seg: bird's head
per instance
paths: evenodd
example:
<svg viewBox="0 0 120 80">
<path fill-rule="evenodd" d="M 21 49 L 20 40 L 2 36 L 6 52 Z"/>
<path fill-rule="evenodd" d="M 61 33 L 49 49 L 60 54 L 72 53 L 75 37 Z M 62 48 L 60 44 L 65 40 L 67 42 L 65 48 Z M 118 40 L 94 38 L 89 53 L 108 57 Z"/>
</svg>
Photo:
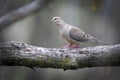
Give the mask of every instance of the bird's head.
<svg viewBox="0 0 120 80">
<path fill-rule="evenodd" d="M 52 22 L 53 22 L 59 25 L 64 22 L 61 18 L 62 17 L 55 16 L 57 17 L 53 17 Z"/>
</svg>

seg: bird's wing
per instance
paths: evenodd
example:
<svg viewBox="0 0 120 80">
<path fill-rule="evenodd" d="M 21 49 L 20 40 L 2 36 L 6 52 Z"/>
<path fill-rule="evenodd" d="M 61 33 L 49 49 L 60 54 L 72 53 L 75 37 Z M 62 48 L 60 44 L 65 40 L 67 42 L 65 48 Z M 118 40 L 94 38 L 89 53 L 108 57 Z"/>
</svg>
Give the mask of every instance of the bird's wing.
<svg viewBox="0 0 120 80">
<path fill-rule="evenodd" d="M 75 27 L 72 27 L 69 32 L 69 36 L 74 40 L 80 42 L 92 42 L 93 39 L 97 40 L 95 38 L 89 35 L 88 35 L 80 29 Z M 93 42 L 94 42 L 94 41 L 93 40 Z"/>
</svg>

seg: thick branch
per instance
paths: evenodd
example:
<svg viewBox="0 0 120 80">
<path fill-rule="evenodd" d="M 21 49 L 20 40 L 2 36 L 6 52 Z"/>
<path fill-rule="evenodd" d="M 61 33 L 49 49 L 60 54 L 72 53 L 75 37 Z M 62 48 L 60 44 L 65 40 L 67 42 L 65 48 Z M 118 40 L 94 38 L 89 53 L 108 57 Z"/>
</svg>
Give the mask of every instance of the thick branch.
<svg viewBox="0 0 120 80">
<path fill-rule="evenodd" d="M 6 28 L 6 27 L 14 22 L 19 20 L 35 12 L 40 10 L 41 9 L 49 2 L 51 1 L 49 0 L 34 0 L 34 1 L 20 8 L 10 12 L 6 14 L 1 17 L 0 18 L 0 30 Z"/>
<path fill-rule="evenodd" d="M 13 42 L 1 43 L 0 46 L 0 65 L 9 66 L 21 66 L 32 67 L 49 68 L 53 68 L 70 69 L 75 69 L 89 67 L 96 67 L 113 66 L 120 66 L 120 44 L 116 45 L 101 46 L 91 47 L 84 48 L 72 49 L 66 49 L 58 48 L 60 49 L 52 48 L 45 48 L 33 46 L 29 45 L 25 43 L 12 41 Z"/>
</svg>

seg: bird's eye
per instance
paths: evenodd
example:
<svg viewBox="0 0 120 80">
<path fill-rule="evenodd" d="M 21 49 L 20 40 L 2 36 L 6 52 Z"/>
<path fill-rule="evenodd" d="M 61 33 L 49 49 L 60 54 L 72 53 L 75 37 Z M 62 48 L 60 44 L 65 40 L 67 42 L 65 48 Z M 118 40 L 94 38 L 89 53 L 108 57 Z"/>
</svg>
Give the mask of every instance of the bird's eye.
<svg viewBox="0 0 120 80">
<path fill-rule="evenodd" d="M 57 18 L 54 18 L 54 20 L 57 20 Z"/>
</svg>

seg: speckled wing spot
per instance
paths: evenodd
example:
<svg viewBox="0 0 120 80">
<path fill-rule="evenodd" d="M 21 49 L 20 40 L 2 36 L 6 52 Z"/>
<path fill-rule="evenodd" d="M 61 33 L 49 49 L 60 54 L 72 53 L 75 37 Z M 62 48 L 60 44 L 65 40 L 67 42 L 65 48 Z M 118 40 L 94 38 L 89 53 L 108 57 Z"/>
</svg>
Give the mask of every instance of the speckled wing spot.
<svg viewBox="0 0 120 80">
<path fill-rule="evenodd" d="M 81 35 L 84 37 L 86 37 L 86 35 L 84 34 Z"/>
<path fill-rule="evenodd" d="M 71 28 L 69 32 L 70 37 L 75 40 L 81 42 L 85 42 L 89 40 L 86 38 L 86 34 L 81 30 L 76 28 Z"/>
</svg>

